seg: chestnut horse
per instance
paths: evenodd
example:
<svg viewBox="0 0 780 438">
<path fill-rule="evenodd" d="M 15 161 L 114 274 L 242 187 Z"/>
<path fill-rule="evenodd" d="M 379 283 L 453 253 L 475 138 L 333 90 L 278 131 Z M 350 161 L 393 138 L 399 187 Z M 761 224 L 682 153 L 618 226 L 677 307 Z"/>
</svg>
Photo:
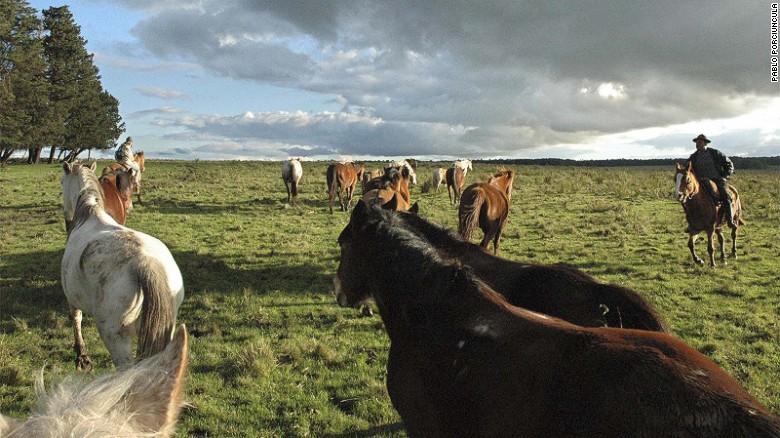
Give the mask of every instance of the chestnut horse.
<svg viewBox="0 0 780 438">
<path fill-rule="evenodd" d="M 127 214 L 133 209 L 132 200 L 133 181 L 132 170 L 113 174 L 109 173 L 100 177 L 99 180 L 104 196 L 104 209 L 119 225 L 125 225 Z"/>
<path fill-rule="evenodd" d="M 0 414 L 0 437 L 30 438 L 35 437 L 139 437 L 144 436 L 167 437 L 172 435 L 181 409 L 185 405 L 183 393 L 189 354 L 186 328 L 181 324 L 175 337 L 163 352 L 141 361 L 130 368 L 100 377 L 88 382 L 77 379 L 66 379 L 51 391 L 44 390 L 42 372 L 36 383 L 36 391 L 39 401 L 27 421 L 22 423 Z"/>
<path fill-rule="evenodd" d="M 607 438 L 644 437 L 749 437 L 776 438 L 780 433 L 780 420 L 706 356 L 672 336 L 657 332 L 609 328 L 585 328 L 514 306 L 473 275 L 468 267 L 441 259 L 438 250 L 405 228 L 397 213 L 371 207 L 359 201 L 338 240 L 342 252 L 334 283 L 340 306 L 357 306 L 373 296 L 390 340 L 387 368 L 387 390 L 411 437 L 603 437 Z"/>
<path fill-rule="evenodd" d="M 452 167 L 446 170 L 445 176 L 449 198 L 452 205 L 456 205 L 460 201 L 462 189 L 465 182 L 465 177 L 466 173 L 461 167 Z"/>
<path fill-rule="evenodd" d="M 143 151 L 140 151 L 134 154 L 134 160 L 138 165 L 141 173 L 136 177 L 137 184 L 134 184 L 133 191 L 136 194 L 139 205 L 143 205 L 141 198 L 141 184 L 142 175 L 145 170 L 145 157 Z M 113 163 L 102 169 L 102 176 L 112 173 L 123 172 L 129 169 L 118 163 Z"/>
<path fill-rule="evenodd" d="M 282 178 L 286 188 L 287 194 L 287 203 L 290 204 L 292 199 L 293 203 L 297 204 L 298 190 L 298 185 L 303 173 L 302 166 L 299 159 L 295 158 L 283 162 Z"/>
<path fill-rule="evenodd" d="M 364 171 L 364 164 L 359 165 L 352 162 L 346 163 L 339 162 L 330 165 L 327 169 L 326 176 L 329 195 L 329 203 L 330 213 L 333 214 L 333 206 L 334 198 L 338 195 L 342 211 L 346 211 L 349 209 L 357 181 L 361 179 Z"/>
<path fill-rule="evenodd" d="M 456 233 L 417 215 L 405 213 L 397 215 L 405 226 L 438 250 L 441 257 L 455 261 L 472 269 L 473 273 L 497 292 L 501 294 L 513 305 L 566 320 L 577 325 L 589 327 L 609 327 L 639 329 L 672 333 L 663 319 L 651 303 L 634 291 L 618 285 L 601 283 L 578 269 L 563 265 L 545 265 L 520 263 L 494 256 L 478 245 L 465 241 Z"/>
<path fill-rule="evenodd" d="M 493 240 L 494 254 L 498 253 L 500 238 L 508 217 L 511 198 L 512 186 L 515 175 L 513 170 L 502 170 L 491 177 L 488 183 L 476 183 L 464 189 L 459 208 L 459 222 L 458 231 L 465 240 L 469 240 L 478 224 L 485 235 L 480 244 L 483 248 L 487 248 L 489 242 Z"/>
<path fill-rule="evenodd" d="M 685 231 L 689 234 L 688 247 L 695 263 L 703 266 L 705 261 L 698 257 L 694 249 L 695 242 L 702 231 L 706 233 L 708 238 L 707 250 L 709 255 L 710 267 L 715 267 L 713 234 L 717 235 L 720 246 L 720 259 L 726 265 L 726 259 L 722 229 L 728 226 L 728 222 L 725 216 L 725 209 L 716 204 L 709 192 L 697 178 L 692 167 L 692 161 L 686 166 L 676 163 L 675 180 L 675 197 L 681 204 L 685 212 L 688 227 Z M 734 222 L 738 225 L 731 230 L 732 245 L 731 252 L 733 258 L 737 258 L 737 240 L 738 226 L 747 224 L 742 218 L 742 207 L 738 192 L 730 183 L 728 188 L 731 192 L 733 203 Z"/>
</svg>

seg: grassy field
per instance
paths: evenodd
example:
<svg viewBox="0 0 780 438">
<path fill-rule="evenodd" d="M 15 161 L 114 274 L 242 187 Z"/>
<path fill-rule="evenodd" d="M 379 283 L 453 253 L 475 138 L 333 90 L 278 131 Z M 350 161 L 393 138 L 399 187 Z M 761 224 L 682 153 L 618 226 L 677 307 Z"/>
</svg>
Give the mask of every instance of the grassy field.
<svg viewBox="0 0 780 438">
<path fill-rule="evenodd" d="M 385 391 L 384 378 L 389 342 L 379 317 L 362 317 L 357 310 L 337 307 L 331 282 L 338 262 L 336 238 L 348 221 L 347 213 L 328 214 L 324 163 L 305 163 L 299 206 L 287 206 L 279 162 L 162 162 L 149 160 L 144 175 L 144 204 L 130 213 L 127 225 L 157 237 L 170 247 L 185 277 L 186 297 L 178 317 L 191 331 L 191 364 L 186 391 L 191 406 L 183 410 L 177 436 L 214 437 L 248 436 L 271 437 L 405 437 L 403 426 Z M 746 227 L 742 228 L 738 259 L 713 269 L 694 266 L 687 248 L 683 210 L 673 199 L 673 168 L 577 168 L 518 166 L 512 209 L 502 243 L 502 256 L 521 261 L 574 264 L 602 281 L 621 284 L 643 293 L 660 311 L 678 336 L 713 359 L 775 413 L 780 415 L 780 238 L 780 180 L 777 171 L 738 171 L 733 179 L 744 199 Z M 65 240 L 58 165 L 14 165 L 0 169 L 0 412 L 24 419 L 34 402 L 33 380 L 44 366 L 47 383 L 73 372 L 72 337 L 67 304 L 60 285 L 60 266 Z M 438 193 L 422 187 L 436 164 L 424 163 L 418 171 L 419 185 L 412 188 L 412 198 L 420 203 L 420 215 L 456 228 L 458 212 L 448 205 L 446 188 Z M 113 367 L 91 319 L 85 317 L 85 339 L 98 374 Z M 485 179 L 496 167 L 479 163 L 467 177 L 467 184 Z M 702 239 L 696 247 L 701 257 L 707 251 Z"/>
</svg>

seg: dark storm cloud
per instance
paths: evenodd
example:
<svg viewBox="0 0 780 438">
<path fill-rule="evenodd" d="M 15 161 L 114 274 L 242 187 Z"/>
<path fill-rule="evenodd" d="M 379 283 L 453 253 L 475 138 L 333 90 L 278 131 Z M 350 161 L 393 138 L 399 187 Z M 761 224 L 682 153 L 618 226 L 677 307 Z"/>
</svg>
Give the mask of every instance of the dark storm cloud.
<svg viewBox="0 0 780 438">
<path fill-rule="evenodd" d="M 763 2 L 703 1 L 624 1 L 620 2 L 520 1 L 404 1 L 382 2 L 354 1 L 230 2 L 205 0 L 192 7 L 191 3 L 131 1 L 122 4 L 150 10 L 150 16 L 135 27 L 134 33 L 148 51 L 159 57 L 196 63 L 215 74 L 321 93 L 325 99 L 338 99 L 345 111 L 382 120 L 382 124 L 345 124 L 343 118 L 323 117 L 316 124 L 248 123 L 237 116 L 182 126 L 200 134 L 316 146 L 343 153 L 408 154 L 481 151 L 503 154 L 547 144 L 584 141 L 598 135 L 739 115 L 767 103 L 778 91 L 768 80 L 766 50 L 767 10 Z"/>
</svg>

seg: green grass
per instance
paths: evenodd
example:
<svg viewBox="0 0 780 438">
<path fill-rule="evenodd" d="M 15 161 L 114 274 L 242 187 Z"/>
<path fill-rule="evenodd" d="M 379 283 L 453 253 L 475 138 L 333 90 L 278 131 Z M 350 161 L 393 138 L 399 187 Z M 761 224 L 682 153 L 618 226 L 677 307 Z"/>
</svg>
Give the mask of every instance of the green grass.
<svg viewBox="0 0 780 438">
<path fill-rule="evenodd" d="M 186 297 L 178 317 L 191 331 L 191 365 L 185 393 L 192 406 L 183 410 L 177 436 L 213 437 L 244 436 L 278 437 L 335 436 L 373 437 L 406 436 L 386 393 L 384 379 L 389 342 L 379 317 L 363 318 L 358 310 L 338 308 L 332 294 L 332 278 L 338 262 L 337 237 L 349 219 L 346 213 L 328 214 L 324 172 L 328 163 L 305 163 L 299 206 L 287 206 L 279 162 L 172 162 L 148 161 L 144 178 L 143 204 L 129 214 L 128 226 L 158 237 L 170 247 L 185 277 Z M 741 229 L 740 258 L 713 269 L 695 266 L 686 247 L 685 222 L 681 207 L 672 199 L 672 168 L 578 168 L 518 166 L 512 209 L 501 247 L 502 256 L 521 261 L 574 264 L 602 281 L 621 284 L 639 291 L 658 307 L 678 336 L 713 359 L 775 413 L 780 415 L 780 282 L 778 276 L 780 205 L 780 179 L 775 171 L 739 171 L 733 179 L 744 200 L 747 226 Z M 14 165 L 0 169 L 0 412 L 24 419 L 34 402 L 34 374 L 44 367 L 47 381 L 73 372 L 71 329 L 58 273 L 65 240 L 59 181 L 61 169 L 58 165 Z M 421 215 L 453 228 L 457 225 L 457 211 L 449 205 L 445 187 L 440 192 L 419 190 L 438 163 L 423 163 L 411 197 L 419 202 Z M 90 317 L 85 318 L 85 339 L 98 374 L 113 367 Z M 484 180 L 496 167 L 480 164 L 467 177 L 467 183 Z M 702 239 L 696 251 L 707 254 Z"/>
</svg>

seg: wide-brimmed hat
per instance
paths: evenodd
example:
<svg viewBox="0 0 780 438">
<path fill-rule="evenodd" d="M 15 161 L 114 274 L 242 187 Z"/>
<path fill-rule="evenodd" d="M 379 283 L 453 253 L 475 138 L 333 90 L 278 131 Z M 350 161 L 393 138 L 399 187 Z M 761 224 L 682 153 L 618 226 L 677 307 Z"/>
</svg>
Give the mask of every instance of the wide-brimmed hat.
<svg viewBox="0 0 780 438">
<path fill-rule="evenodd" d="M 694 142 L 701 140 L 705 141 L 707 143 L 711 143 L 711 142 L 704 134 L 700 134 L 700 135 L 692 140 Z"/>
</svg>

